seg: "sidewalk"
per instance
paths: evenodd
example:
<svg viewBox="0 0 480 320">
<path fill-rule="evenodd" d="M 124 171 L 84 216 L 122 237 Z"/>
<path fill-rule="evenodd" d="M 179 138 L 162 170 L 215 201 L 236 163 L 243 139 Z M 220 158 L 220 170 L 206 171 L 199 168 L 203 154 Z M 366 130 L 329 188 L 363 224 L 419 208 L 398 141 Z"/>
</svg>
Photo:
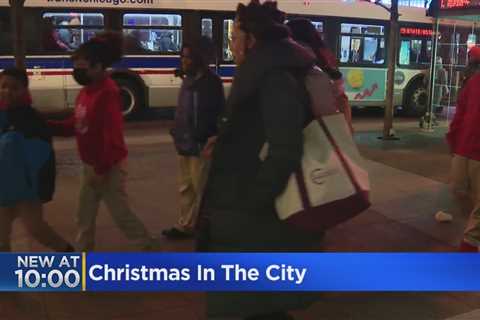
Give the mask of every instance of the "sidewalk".
<svg viewBox="0 0 480 320">
<path fill-rule="evenodd" d="M 362 152 L 368 159 L 368 167 L 371 175 L 373 207 L 367 212 L 329 232 L 322 246 L 325 251 L 359 252 L 454 252 L 461 236 L 465 218 L 455 212 L 447 189 L 449 156 L 443 143 L 441 129 L 433 134 L 421 133 L 411 125 L 405 124 L 398 132 L 401 140 L 384 142 L 377 139 L 378 132 L 360 131 L 355 135 Z M 0 319 L 77 320 L 177 319 L 204 320 L 205 297 L 203 293 L 151 293 L 7 294 L 0 294 Z M 382 319 L 395 320 L 468 320 L 460 317 L 480 308 L 480 293 L 329 293 L 322 294 L 319 302 L 308 310 L 296 313 L 298 320 L 378 320 Z M 159 235 L 162 229 L 170 226 L 175 222 L 177 211 L 176 176 L 176 160 L 173 147 L 168 138 L 167 129 L 160 129 L 147 135 L 134 134 L 128 139 L 130 151 L 130 168 L 129 187 L 133 206 L 152 233 Z M 59 172 L 56 199 L 46 210 L 48 221 L 67 238 L 71 239 L 75 229 L 73 224 L 79 183 L 79 162 L 71 141 L 64 140 L 56 145 L 58 149 Z M 113 224 L 111 218 L 102 207 L 97 224 L 97 251 L 127 251 L 133 248 Z M 45 250 L 38 244 L 30 241 L 21 229 L 15 227 L 14 250 Z M 178 242 L 162 241 L 167 251 L 191 251 L 192 245 L 191 241 Z M 453 223 L 440 224 L 435 221 L 434 215 L 439 209 L 455 213 Z"/>
</svg>

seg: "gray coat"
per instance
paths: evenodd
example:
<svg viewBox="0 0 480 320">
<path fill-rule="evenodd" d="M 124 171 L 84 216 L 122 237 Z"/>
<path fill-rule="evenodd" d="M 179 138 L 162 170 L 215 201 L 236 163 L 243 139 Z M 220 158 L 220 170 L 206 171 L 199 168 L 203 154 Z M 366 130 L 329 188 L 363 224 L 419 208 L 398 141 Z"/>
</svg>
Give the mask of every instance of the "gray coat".
<svg viewBox="0 0 480 320">
<path fill-rule="evenodd" d="M 274 198 L 283 191 L 289 177 L 300 164 L 303 148 L 303 127 L 309 116 L 307 110 L 308 97 L 304 87 L 295 75 L 304 73 L 315 61 L 315 57 L 311 52 L 289 39 L 283 39 L 254 48 L 242 65 L 238 67 L 227 104 L 227 110 L 220 126 L 220 132 L 214 152 L 209 176 L 203 201 L 198 244 L 199 250 L 213 252 L 295 252 L 315 250 L 322 235 L 310 234 L 294 229 L 278 219 L 274 207 Z M 307 306 L 315 298 L 312 294 L 244 293 L 210 293 L 207 299 L 209 314 L 217 316 L 244 316 L 289 310 Z M 262 162 L 259 157 L 260 150 L 267 140 L 269 144 L 268 157 Z"/>
</svg>

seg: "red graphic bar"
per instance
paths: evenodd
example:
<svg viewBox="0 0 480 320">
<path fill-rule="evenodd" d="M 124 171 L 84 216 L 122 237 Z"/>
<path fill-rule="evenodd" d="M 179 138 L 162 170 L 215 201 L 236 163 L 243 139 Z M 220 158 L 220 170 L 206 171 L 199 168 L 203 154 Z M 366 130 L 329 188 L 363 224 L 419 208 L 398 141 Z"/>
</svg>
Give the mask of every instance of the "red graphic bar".
<svg viewBox="0 0 480 320">
<path fill-rule="evenodd" d="M 377 83 L 374 83 L 371 88 L 370 91 L 367 87 L 363 92 L 364 93 L 358 93 L 356 96 L 355 94 L 354 100 L 363 100 L 368 97 L 371 97 L 375 92 L 379 88 Z"/>
<path fill-rule="evenodd" d="M 423 36 L 430 37 L 433 35 L 433 31 L 432 29 L 414 28 L 406 27 L 402 27 L 400 30 L 400 34 L 404 36 Z"/>
<path fill-rule="evenodd" d="M 480 0 L 441 0 L 440 9 L 459 9 L 476 8 L 480 8 Z"/>
</svg>

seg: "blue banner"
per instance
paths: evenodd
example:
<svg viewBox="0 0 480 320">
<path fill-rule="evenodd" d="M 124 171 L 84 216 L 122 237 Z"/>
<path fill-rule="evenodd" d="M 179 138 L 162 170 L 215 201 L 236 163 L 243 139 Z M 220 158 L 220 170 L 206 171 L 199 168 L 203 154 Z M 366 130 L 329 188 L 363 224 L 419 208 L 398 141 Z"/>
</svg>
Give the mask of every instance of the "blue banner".
<svg viewBox="0 0 480 320">
<path fill-rule="evenodd" d="M 0 253 L 0 291 L 81 291 L 82 287 L 82 254 L 36 254 L 26 253 L 18 254 Z"/>
<path fill-rule="evenodd" d="M 230 291 L 429 291 L 480 291 L 480 254 L 441 253 L 435 253 L 274 253 L 270 254 L 256 253 L 160 253 L 156 254 L 140 253 L 91 253 L 89 254 L 0 254 L 0 290 L 5 291 L 33 290 L 38 291 Z"/>
</svg>

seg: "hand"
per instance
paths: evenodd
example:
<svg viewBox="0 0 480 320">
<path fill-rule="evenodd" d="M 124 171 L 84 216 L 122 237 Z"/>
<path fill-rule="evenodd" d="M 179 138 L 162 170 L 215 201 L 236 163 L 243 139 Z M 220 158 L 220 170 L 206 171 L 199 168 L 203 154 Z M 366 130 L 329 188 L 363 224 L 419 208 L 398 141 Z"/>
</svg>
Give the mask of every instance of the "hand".
<svg viewBox="0 0 480 320">
<path fill-rule="evenodd" d="M 216 143 L 217 137 L 218 136 L 213 136 L 208 139 L 206 144 L 203 149 L 201 153 L 204 158 L 210 159 L 212 156 L 213 150 Z"/>
</svg>

